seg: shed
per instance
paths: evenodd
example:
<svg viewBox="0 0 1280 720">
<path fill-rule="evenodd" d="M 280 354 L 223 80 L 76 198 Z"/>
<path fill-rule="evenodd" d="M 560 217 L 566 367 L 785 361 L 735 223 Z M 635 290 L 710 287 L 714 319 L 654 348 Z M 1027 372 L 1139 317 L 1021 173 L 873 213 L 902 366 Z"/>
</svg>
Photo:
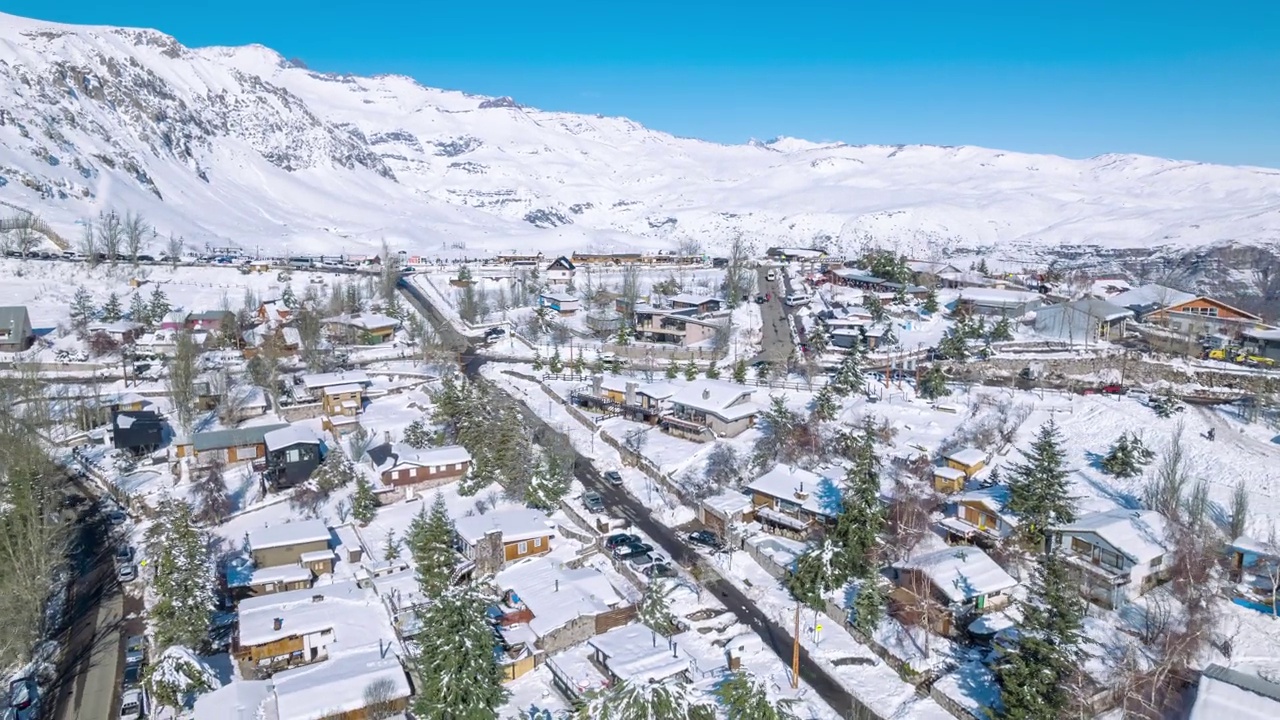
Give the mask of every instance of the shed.
<svg viewBox="0 0 1280 720">
<path fill-rule="evenodd" d="M 964 472 L 967 478 L 971 478 L 978 472 L 984 468 L 987 460 L 987 453 L 973 447 L 967 447 L 944 455 L 947 466 Z"/>
</svg>

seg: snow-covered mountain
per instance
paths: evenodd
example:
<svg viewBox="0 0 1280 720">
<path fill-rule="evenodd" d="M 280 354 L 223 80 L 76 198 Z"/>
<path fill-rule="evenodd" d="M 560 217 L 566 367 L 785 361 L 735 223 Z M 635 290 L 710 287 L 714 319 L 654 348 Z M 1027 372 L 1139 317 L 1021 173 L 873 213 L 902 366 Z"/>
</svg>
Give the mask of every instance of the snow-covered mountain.
<svg viewBox="0 0 1280 720">
<path fill-rule="evenodd" d="M 1280 171 L 1114 155 L 1078 160 L 967 147 L 845 145 L 784 138 L 730 146 L 671 136 L 624 119 L 535 110 L 512 101 L 428 88 L 402 76 L 355 77 L 312 72 L 261 46 L 189 49 L 156 30 L 58 25 L 0 14 L 0 201 L 37 211 L 59 231 L 74 237 L 77 221 L 106 208 L 141 210 L 163 233 L 174 231 L 193 241 L 297 251 L 358 251 L 386 241 L 400 249 L 478 253 L 511 249 L 670 248 L 690 237 L 715 250 L 740 233 L 757 245 L 819 245 L 846 252 L 874 243 L 926 258 L 963 250 L 1013 258 L 1096 249 L 1109 255 L 1202 253 L 1223 246 L 1273 249 L 1280 245 Z"/>
</svg>

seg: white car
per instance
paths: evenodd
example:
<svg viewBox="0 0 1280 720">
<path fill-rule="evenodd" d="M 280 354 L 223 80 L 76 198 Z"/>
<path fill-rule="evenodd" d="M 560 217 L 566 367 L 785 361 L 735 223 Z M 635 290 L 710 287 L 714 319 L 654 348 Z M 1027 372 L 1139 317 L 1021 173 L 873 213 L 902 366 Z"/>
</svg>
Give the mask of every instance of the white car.
<svg viewBox="0 0 1280 720">
<path fill-rule="evenodd" d="M 766 282 L 775 282 L 777 279 L 777 274 L 776 270 L 769 270 L 766 275 Z"/>
<path fill-rule="evenodd" d="M 144 691 L 140 688 L 127 689 L 122 693 L 119 717 L 120 720 L 138 720 L 146 714 L 147 710 L 147 699 Z"/>
</svg>

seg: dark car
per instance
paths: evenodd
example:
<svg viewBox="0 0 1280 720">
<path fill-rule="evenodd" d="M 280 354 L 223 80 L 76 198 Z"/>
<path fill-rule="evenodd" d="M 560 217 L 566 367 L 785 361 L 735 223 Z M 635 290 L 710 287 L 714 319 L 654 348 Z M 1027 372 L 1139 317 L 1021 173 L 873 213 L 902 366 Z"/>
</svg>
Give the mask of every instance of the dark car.
<svg viewBox="0 0 1280 720">
<path fill-rule="evenodd" d="M 582 497 L 583 505 L 589 512 L 598 513 L 604 512 L 605 508 L 602 497 L 596 491 L 588 491 L 583 493 Z"/>
<path fill-rule="evenodd" d="M 765 301 L 765 297 L 762 295 L 757 295 L 755 298 L 755 303 L 760 304 L 764 304 L 766 300 Z"/>
<path fill-rule="evenodd" d="M 651 578 L 676 577 L 677 573 L 670 565 L 664 562 L 656 562 L 642 568 L 641 573 Z"/>
<path fill-rule="evenodd" d="M 155 257 L 146 254 L 142 254 L 137 256 L 137 260 L 140 262 L 145 262 L 149 263 L 151 262 L 155 262 Z"/>
<path fill-rule="evenodd" d="M 614 486 L 619 486 L 623 484 L 623 479 L 620 473 L 617 471 L 610 470 L 603 473 L 604 479 Z"/>
<path fill-rule="evenodd" d="M 618 533 L 605 538 L 604 545 L 606 549 L 612 550 L 623 545 L 640 542 L 641 540 L 638 536 L 626 533 Z"/>
<path fill-rule="evenodd" d="M 141 665 L 136 663 L 131 663 L 126 665 L 124 671 L 122 679 L 122 689 L 128 689 L 141 686 Z"/>
<path fill-rule="evenodd" d="M 651 545 L 641 542 L 632 542 L 614 548 L 613 553 L 615 558 L 623 559 L 639 555 L 647 555 L 653 549 Z"/>
<path fill-rule="evenodd" d="M 119 510 L 113 510 L 107 513 L 107 518 L 110 524 L 115 525 L 121 525 L 125 523 L 127 519 L 125 513 Z"/>
<path fill-rule="evenodd" d="M 705 530 L 690 532 L 688 538 L 691 543 L 717 550 L 722 549 L 724 545 L 723 541 L 713 532 Z"/>
</svg>

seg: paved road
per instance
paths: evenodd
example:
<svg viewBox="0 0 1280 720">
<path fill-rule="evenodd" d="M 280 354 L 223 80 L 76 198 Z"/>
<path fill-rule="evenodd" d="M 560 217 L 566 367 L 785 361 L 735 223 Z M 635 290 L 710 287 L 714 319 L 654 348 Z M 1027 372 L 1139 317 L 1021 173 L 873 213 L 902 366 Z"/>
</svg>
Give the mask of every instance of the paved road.
<svg viewBox="0 0 1280 720">
<path fill-rule="evenodd" d="M 762 295 L 771 294 L 771 299 L 759 306 L 762 314 L 762 350 L 751 362 L 766 361 L 772 363 L 784 363 L 795 349 L 787 307 L 782 301 L 788 290 L 785 269 L 780 267 L 763 266 L 758 269 L 758 293 Z M 771 283 L 765 278 L 770 270 L 776 271 L 780 277 Z"/>
</svg>

